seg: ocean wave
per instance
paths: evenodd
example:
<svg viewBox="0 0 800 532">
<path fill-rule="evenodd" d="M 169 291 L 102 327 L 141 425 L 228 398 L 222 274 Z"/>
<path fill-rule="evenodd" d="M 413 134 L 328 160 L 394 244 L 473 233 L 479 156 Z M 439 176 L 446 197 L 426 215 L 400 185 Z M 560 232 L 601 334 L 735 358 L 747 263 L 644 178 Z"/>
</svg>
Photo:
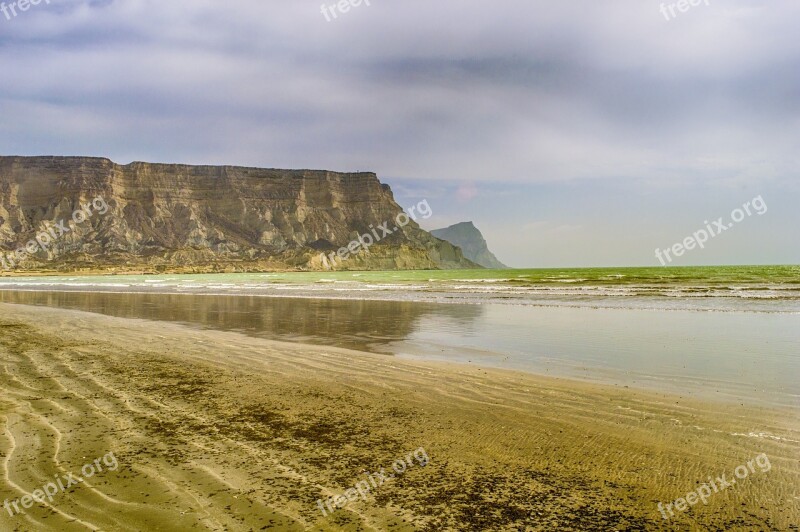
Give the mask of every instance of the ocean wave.
<svg viewBox="0 0 800 532">
<path fill-rule="evenodd" d="M 495 304 L 660 310 L 687 310 L 725 312 L 768 312 L 795 313 L 800 311 L 799 268 L 714 268 L 687 270 L 629 269 L 620 272 L 606 269 L 565 271 L 526 270 L 497 272 L 301 272 L 295 273 L 178 275 L 90 277 L 17 277 L 0 279 L 0 290 L 83 291 L 109 291 L 155 293 L 203 293 L 238 294 L 244 291 L 249 295 L 280 297 L 348 298 L 349 291 L 354 299 L 370 299 L 467 304 Z"/>
</svg>

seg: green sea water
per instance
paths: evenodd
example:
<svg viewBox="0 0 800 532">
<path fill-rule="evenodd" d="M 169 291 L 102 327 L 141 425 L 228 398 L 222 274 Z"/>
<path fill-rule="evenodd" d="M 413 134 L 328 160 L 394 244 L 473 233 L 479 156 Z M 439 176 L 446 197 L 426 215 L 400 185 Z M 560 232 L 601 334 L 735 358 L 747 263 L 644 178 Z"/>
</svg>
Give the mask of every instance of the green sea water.
<svg viewBox="0 0 800 532">
<path fill-rule="evenodd" d="M 274 278 L 289 282 L 314 282 L 320 279 L 351 280 L 355 278 L 362 282 L 404 282 L 409 283 L 431 281 L 447 282 L 470 281 L 494 281 L 517 285 L 549 285 L 559 283 L 574 283 L 586 285 L 619 286 L 641 285 L 682 286 L 756 286 L 777 285 L 793 286 L 800 291 L 800 266 L 715 266 L 693 267 L 651 267 L 539 269 L 467 270 L 347 272 L 321 272 L 276 274 Z"/>
<path fill-rule="evenodd" d="M 465 303 L 487 302 L 547 306 L 572 306 L 767 312 L 800 312 L 800 266 L 721 266 L 717 267 L 534 269 L 482 270 L 246 273 L 242 274 L 23 277 L 0 279 L 0 289 L 25 290 L 96 290 L 130 292 L 246 294 L 279 297 L 306 297 Z"/>
</svg>

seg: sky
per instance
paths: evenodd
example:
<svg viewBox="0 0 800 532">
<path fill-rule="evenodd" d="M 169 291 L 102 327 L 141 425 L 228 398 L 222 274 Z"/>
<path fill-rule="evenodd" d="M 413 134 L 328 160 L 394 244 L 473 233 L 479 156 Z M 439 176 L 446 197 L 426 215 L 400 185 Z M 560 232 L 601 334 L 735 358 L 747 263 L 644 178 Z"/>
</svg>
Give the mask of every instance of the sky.
<svg viewBox="0 0 800 532">
<path fill-rule="evenodd" d="M 654 249 L 669 249 L 710 224 L 759 197 L 768 208 L 762 215 L 754 212 L 699 247 L 673 257 L 672 265 L 800 263 L 800 163 L 800 39 L 796 39 L 800 1 L 699 0 L 681 12 L 676 3 L 651 0 L 501 0 L 492 3 L 469 0 L 354 0 L 345 13 L 332 1 L 283 0 L 42 0 L 22 11 L 7 0 L 0 14 L 0 155 L 102 155 L 122 164 L 134 161 L 168 162 L 376 172 L 405 207 L 427 199 L 435 215 L 421 224 L 430 229 L 473 220 L 501 261 L 515 267 L 661 266 Z"/>
</svg>

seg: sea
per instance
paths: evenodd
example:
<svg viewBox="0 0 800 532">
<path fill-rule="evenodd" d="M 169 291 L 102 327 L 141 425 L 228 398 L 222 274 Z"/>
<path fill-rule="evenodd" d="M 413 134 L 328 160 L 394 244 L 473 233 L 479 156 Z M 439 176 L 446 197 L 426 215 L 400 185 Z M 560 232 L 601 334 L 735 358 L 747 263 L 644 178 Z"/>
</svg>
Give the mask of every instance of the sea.
<svg viewBox="0 0 800 532">
<path fill-rule="evenodd" d="M 65 308 L 128 318 L 172 321 L 199 328 L 225 330 L 270 339 L 343 347 L 409 359 L 434 360 L 520 371 L 705 399 L 797 409 L 800 399 L 800 266 L 730 266 L 722 267 L 475 270 L 357 272 L 310 272 L 180 275 L 37 276 L 0 278 L 0 302 Z"/>
</svg>

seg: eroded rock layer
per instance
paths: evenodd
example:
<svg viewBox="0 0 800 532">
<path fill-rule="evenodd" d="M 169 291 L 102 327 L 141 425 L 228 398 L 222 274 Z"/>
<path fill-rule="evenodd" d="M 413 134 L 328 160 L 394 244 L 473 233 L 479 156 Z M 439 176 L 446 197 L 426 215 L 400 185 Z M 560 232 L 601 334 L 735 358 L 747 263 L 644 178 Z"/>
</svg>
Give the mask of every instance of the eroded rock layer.
<svg viewBox="0 0 800 532">
<path fill-rule="evenodd" d="M 0 252 L 6 260 L 5 271 L 53 270 L 210 272 L 291 269 L 427 269 L 475 267 L 457 247 L 431 236 L 413 221 L 381 238 L 380 242 L 331 265 L 319 259 L 322 253 L 331 253 L 387 221 L 391 230 L 402 209 L 394 200 L 389 186 L 381 183 L 374 173 L 342 173 L 323 171 L 141 163 L 118 165 L 108 159 L 81 157 L 0 157 Z M 20 262 L 14 252 L 34 239 L 50 227 L 50 241 Z M 83 210 L 87 215 L 73 218 L 74 212 Z M 56 224 L 64 219 L 61 231 Z"/>
</svg>

